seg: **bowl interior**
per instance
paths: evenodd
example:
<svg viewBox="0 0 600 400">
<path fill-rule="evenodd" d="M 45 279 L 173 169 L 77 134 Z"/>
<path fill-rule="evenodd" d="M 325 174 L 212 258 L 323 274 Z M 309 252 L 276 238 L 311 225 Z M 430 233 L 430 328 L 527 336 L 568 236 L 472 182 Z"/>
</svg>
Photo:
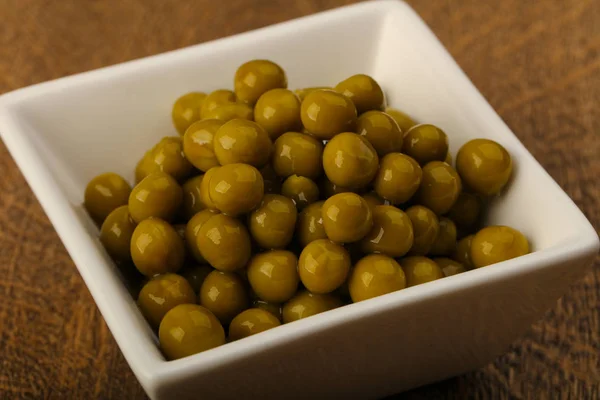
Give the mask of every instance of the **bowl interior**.
<svg viewBox="0 0 600 400">
<path fill-rule="evenodd" d="M 22 103 L 19 111 L 28 122 L 30 135 L 74 206 L 80 206 L 86 182 L 101 172 L 114 171 L 132 180 L 135 165 L 145 151 L 163 136 L 176 134 L 169 117 L 173 101 L 181 94 L 195 90 L 209 92 L 218 88 L 232 88 L 235 69 L 244 61 L 255 58 L 267 58 L 276 61 L 287 71 L 290 88 L 326 85 L 330 86 L 355 73 L 366 73 L 375 77 L 385 90 L 390 105 L 406 111 L 419 121 L 435 123 L 448 133 L 453 155 L 466 140 L 477 137 L 488 137 L 504 144 L 515 157 L 515 177 L 507 193 L 491 207 L 489 222 L 511 225 L 521 229 L 531 238 L 536 249 L 544 249 L 564 239 L 571 234 L 565 216 L 552 211 L 556 207 L 538 170 L 530 171 L 529 164 L 519 143 L 496 115 L 454 86 L 453 80 L 447 78 L 447 66 L 423 44 L 431 36 L 428 31 L 420 29 L 420 21 L 412 19 L 399 20 L 374 9 L 365 9 L 358 13 L 330 13 L 326 19 L 307 19 L 305 24 L 285 24 L 258 39 L 259 31 L 104 70 L 105 74 L 91 73 L 66 82 L 68 89 L 49 90 Z"/>
</svg>

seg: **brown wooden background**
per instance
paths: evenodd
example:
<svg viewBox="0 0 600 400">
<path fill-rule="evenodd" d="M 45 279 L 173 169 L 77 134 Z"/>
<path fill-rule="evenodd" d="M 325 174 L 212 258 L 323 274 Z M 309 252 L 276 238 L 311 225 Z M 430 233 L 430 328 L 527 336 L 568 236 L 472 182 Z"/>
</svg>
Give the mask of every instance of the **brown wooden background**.
<svg viewBox="0 0 600 400">
<path fill-rule="evenodd" d="M 478 0 L 413 0 L 409 2 L 428 23 L 496 110 L 549 172 L 579 205 L 596 227 L 600 227 L 600 4 L 597 0 L 482 1 Z M 66 251 L 3 144 L 0 141 L 0 398 L 141 399 L 146 397 L 121 354 Z M 20 87 L 253 29 L 352 2 L 341 0 L 162 1 L 158 0 L 0 0 L 0 94 Z M 505 354 L 481 370 L 399 396 L 407 399 L 436 398 L 527 398 L 600 399 L 600 259 L 591 271 Z"/>
</svg>

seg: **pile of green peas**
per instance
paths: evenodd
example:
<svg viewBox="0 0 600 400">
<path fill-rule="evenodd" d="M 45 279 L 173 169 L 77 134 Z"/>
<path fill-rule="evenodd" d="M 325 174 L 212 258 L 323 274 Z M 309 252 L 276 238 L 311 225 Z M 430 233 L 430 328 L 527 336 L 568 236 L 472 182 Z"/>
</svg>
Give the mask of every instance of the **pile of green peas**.
<svg viewBox="0 0 600 400">
<path fill-rule="evenodd" d="M 100 227 L 100 240 L 113 261 L 139 286 L 134 292 L 141 312 L 158 334 L 161 349 L 167 359 L 178 359 L 353 302 L 357 302 L 524 255 L 530 251 L 528 241 L 520 231 L 506 226 L 480 227 L 487 200 L 502 193 L 512 175 L 512 158 L 503 146 L 489 139 L 472 139 L 459 149 L 454 167 L 445 131 L 431 124 L 420 124 L 405 113 L 387 106 L 382 88 L 370 75 L 353 75 L 334 86 L 289 90 L 285 70 L 270 60 L 252 60 L 238 67 L 234 79 L 234 90 L 220 89 L 210 93 L 190 92 L 175 100 L 171 118 L 179 135 L 165 136 L 142 156 L 135 169 L 135 187 L 112 171 L 92 178 L 85 191 L 84 207 Z"/>
</svg>

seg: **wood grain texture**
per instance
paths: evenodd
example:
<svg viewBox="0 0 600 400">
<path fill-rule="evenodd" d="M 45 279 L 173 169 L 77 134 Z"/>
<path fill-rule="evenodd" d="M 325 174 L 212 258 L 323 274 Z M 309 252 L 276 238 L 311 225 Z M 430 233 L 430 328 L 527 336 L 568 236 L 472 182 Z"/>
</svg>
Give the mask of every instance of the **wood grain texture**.
<svg viewBox="0 0 600 400">
<path fill-rule="evenodd" d="M 600 4 L 595 0 L 494 1 L 464 0 L 411 0 L 411 4 L 437 34 L 485 97 L 558 183 L 567 191 L 596 227 L 600 226 Z M 84 284 L 48 220 L 7 151 L 0 142 L 0 351 L 0 398 L 145 399 L 145 395 L 122 356 Z M 341 0 L 233 0 L 228 2 L 139 0 L 0 0 L 0 93 L 39 82 L 219 38 L 353 2 Z M 397 396 L 406 399 L 440 398 L 452 399 L 523 398 L 600 399 L 600 262 L 598 258 L 592 270 L 502 356 L 481 370 Z"/>
</svg>

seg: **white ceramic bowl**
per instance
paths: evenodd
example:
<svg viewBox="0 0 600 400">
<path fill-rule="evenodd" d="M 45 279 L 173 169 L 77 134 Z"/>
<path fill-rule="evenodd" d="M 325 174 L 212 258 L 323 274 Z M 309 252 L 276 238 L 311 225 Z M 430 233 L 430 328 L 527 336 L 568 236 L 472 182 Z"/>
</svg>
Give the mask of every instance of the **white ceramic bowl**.
<svg viewBox="0 0 600 400">
<path fill-rule="evenodd" d="M 569 284 L 579 277 L 598 251 L 598 236 L 581 212 L 532 157 L 475 88 L 419 17 L 404 2 L 380 1 L 343 8 L 216 41 L 22 89 L 0 97 L 0 131 L 5 142 L 56 229 L 79 270 L 129 364 L 147 393 L 155 399 L 214 398 L 298 398 L 343 396 L 355 398 L 375 398 L 453 376 L 483 365 L 498 355 L 565 292 Z M 488 222 L 511 225 L 525 232 L 536 251 L 523 257 L 337 309 L 178 361 L 166 362 L 156 346 L 156 339 L 121 281 L 120 275 L 98 241 L 98 231 L 81 206 L 86 183 L 95 175 L 110 170 L 132 178 L 134 167 L 144 150 L 163 135 L 176 134 L 170 120 L 171 103 L 182 93 L 195 89 L 205 91 L 231 86 L 236 66 L 252 58 L 269 58 L 286 69 L 291 87 L 330 85 L 358 72 L 372 75 L 384 86 L 390 104 L 406 111 L 418 119 L 438 125 L 448 133 L 453 153 L 469 138 L 484 137 L 500 141 L 511 153 L 515 162 L 514 178 L 505 194 L 491 207 Z"/>
</svg>

